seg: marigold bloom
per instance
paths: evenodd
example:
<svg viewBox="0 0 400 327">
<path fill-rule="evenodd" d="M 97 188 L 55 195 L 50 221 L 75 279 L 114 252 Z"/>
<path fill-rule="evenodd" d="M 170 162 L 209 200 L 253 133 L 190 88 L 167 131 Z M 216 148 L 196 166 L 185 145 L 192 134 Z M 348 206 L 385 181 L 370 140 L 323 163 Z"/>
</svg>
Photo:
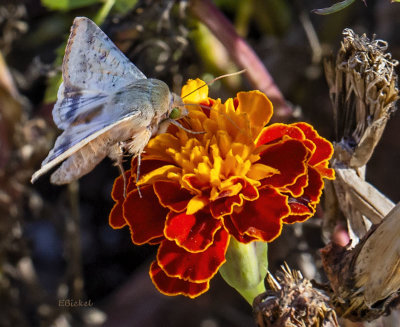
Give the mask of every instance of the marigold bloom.
<svg viewBox="0 0 400 327">
<path fill-rule="evenodd" d="M 167 133 L 158 135 L 149 142 L 142 157 L 141 176 L 138 184 L 141 188 L 142 198 L 138 194 L 135 183 L 136 162 L 132 160 L 132 169 L 126 173 L 128 179 L 127 196 L 124 200 L 122 177 L 117 178 L 111 195 L 116 203 L 110 215 L 110 224 L 114 229 L 129 225 L 133 244 L 159 244 L 157 257 L 150 268 L 150 275 L 156 287 L 164 294 L 173 295 L 182 294 L 193 298 L 208 290 L 210 280 L 225 261 L 225 255 L 231 236 L 243 243 L 258 241 L 270 242 L 280 235 L 283 224 L 302 222 L 313 215 L 324 185 L 323 178 L 334 179 L 334 171 L 327 166 L 333 151 L 332 145 L 318 134 L 311 125 L 304 123 L 286 124 L 273 124 L 265 127 L 273 113 L 272 105 L 266 96 L 258 91 L 240 92 L 235 99 L 230 98 L 225 103 L 208 97 L 208 88 L 204 87 L 183 99 L 188 104 L 199 104 L 203 106 L 187 106 L 189 113 L 184 125 L 192 131 L 205 131 L 201 134 L 191 134 L 174 126 L 170 126 Z M 182 89 L 182 96 L 188 93 L 205 83 L 198 79 L 189 81 Z"/>
</svg>

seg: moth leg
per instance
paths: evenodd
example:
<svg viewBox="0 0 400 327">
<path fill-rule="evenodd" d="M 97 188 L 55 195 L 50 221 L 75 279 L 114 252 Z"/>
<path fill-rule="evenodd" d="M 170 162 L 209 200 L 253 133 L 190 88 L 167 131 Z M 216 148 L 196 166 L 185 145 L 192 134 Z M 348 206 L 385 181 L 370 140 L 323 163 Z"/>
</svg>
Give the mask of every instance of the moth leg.
<svg viewBox="0 0 400 327">
<path fill-rule="evenodd" d="M 142 198 L 142 194 L 141 193 L 139 185 L 138 187 L 138 182 L 140 177 L 140 173 L 141 157 L 141 152 L 139 152 L 137 156 L 137 169 L 136 184 L 137 190 L 140 198 Z"/>
<path fill-rule="evenodd" d="M 124 189 L 123 194 L 124 198 L 126 198 L 127 192 L 127 179 L 125 173 L 125 171 L 123 165 L 124 148 L 124 144 L 123 142 L 119 142 L 118 145 L 118 149 L 114 155 L 115 164 L 118 168 L 122 176 L 124 185 Z"/>
<path fill-rule="evenodd" d="M 169 118 L 168 117 L 167 121 L 172 124 L 185 131 L 188 133 L 193 134 L 203 134 L 206 132 L 202 131 L 192 131 L 186 128 L 180 124 L 180 123 L 173 119 Z"/>
</svg>

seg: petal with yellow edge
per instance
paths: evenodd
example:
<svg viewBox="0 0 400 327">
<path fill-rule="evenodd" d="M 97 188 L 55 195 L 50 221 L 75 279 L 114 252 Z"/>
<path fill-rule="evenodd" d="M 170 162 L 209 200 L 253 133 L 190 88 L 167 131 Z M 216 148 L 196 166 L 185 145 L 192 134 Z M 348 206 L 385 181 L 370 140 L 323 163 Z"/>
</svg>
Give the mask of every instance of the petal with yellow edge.
<svg viewBox="0 0 400 327">
<path fill-rule="evenodd" d="M 124 203 L 123 210 L 125 219 L 130 227 L 131 237 L 134 244 L 143 244 L 157 237 L 163 236 L 164 224 L 169 210 L 165 208 L 158 203 L 158 199 L 153 190 L 153 186 L 145 186 L 141 188 L 142 197 L 141 198 L 136 190 L 129 193 Z"/>
<path fill-rule="evenodd" d="M 178 183 L 169 181 L 157 181 L 153 183 L 154 190 L 159 200 L 159 202 L 162 206 L 166 207 L 175 212 L 180 212 L 185 210 L 189 202 L 193 196 L 190 192 L 182 188 Z"/>
<path fill-rule="evenodd" d="M 229 235 L 224 228 L 220 228 L 215 234 L 213 243 L 205 251 L 196 253 L 191 253 L 180 247 L 175 242 L 166 240 L 161 243 L 157 253 L 157 263 L 169 277 L 176 277 L 193 282 L 205 282 L 214 276 L 217 272 L 219 268 L 225 261 L 225 254 L 229 241 Z"/>
<path fill-rule="evenodd" d="M 235 226 L 237 226 L 239 233 L 243 234 L 247 234 L 262 241 L 270 242 L 280 235 L 282 227 L 282 221 L 290 212 L 287 196 L 282 195 L 273 188 L 267 188 L 261 189 L 259 199 L 256 201 L 246 201 L 240 211 L 232 213 L 232 220 Z"/>
<path fill-rule="evenodd" d="M 156 287 L 161 293 L 169 296 L 182 295 L 194 298 L 206 292 L 209 288 L 209 281 L 198 283 L 182 280 L 184 279 L 170 277 L 166 275 L 164 271 L 158 265 L 155 260 L 151 265 L 149 273 L 153 283 Z"/>
<path fill-rule="evenodd" d="M 287 139 L 273 144 L 266 148 L 260 155 L 260 163 L 274 168 L 279 170 L 279 174 L 275 174 L 270 177 L 265 178 L 262 182 L 265 185 L 270 185 L 276 187 L 282 187 L 294 184 L 300 176 L 306 173 L 307 167 L 306 161 L 309 155 L 309 151 L 300 140 L 292 139 Z"/>
<path fill-rule="evenodd" d="M 204 251 L 213 243 L 215 234 L 221 227 L 221 221 L 214 219 L 210 219 L 210 215 L 209 212 L 203 211 L 199 211 L 195 214 L 189 215 L 183 212 L 179 213 L 170 212 L 167 217 L 167 220 L 165 225 L 164 234 L 167 239 L 171 241 L 175 241 L 178 246 L 184 248 L 186 251 L 195 253 Z"/>
</svg>

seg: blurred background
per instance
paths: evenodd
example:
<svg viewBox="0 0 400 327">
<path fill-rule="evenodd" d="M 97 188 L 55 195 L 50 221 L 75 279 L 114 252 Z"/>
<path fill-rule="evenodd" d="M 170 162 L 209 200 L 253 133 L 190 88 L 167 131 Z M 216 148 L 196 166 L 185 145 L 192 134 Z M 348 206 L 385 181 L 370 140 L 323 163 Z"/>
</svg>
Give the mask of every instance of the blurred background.
<svg viewBox="0 0 400 327">
<path fill-rule="evenodd" d="M 204 26 L 213 18 L 187 0 L 0 0 L 0 326 L 199 326 L 203 327 L 236 326 L 255 326 L 250 306 L 219 277 L 212 279 L 210 291 L 194 300 L 181 297 L 167 297 L 158 293 L 148 277 L 149 264 L 154 257 L 156 248 L 132 245 L 129 230 L 113 230 L 108 224 L 108 215 L 113 205 L 110 193 L 118 171 L 108 158 L 77 183 L 61 187 L 50 185 L 48 174 L 32 185 L 29 179 L 47 154 L 59 132 L 52 121 L 51 114 L 61 76 L 61 63 L 70 27 L 75 16 L 86 16 L 95 20 L 117 45 L 146 76 L 161 79 L 177 93 L 188 78 L 200 78 L 209 80 L 218 75 L 237 71 L 243 68 L 221 42 Z M 277 105 L 277 121 L 308 121 L 325 137 L 334 142 L 331 102 L 321 63 L 325 57 L 335 54 L 340 45 L 343 28 L 351 28 L 357 33 L 389 41 L 389 51 L 395 59 L 400 59 L 400 5 L 389 0 L 356 0 L 349 8 L 325 17 L 312 13 L 312 9 L 328 7 L 334 3 L 329 0 L 253 0 L 247 1 L 215 0 L 216 10 L 226 16 L 238 33 L 257 54 L 289 104 L 290 111 L 280 112 Z M 318 251 L 324 244 L 321 231 L 321 209 L 316 216 L 302 225 L 284 226 L 283 235 L 270 245 L 270 271 L 275 272 L 284 261 L 303 272 L 306 277 L 324 282 Z M 400 201 L 400 145 L 398 141 L 399 113 L 393 115 L 367 169 L 367 180 L 395 202 Z M 243 75 L 213 83 L 210 89 L 212 97 L 233 97 L 237 91 L 255 89 L 258 85 Z M 69 307 L 59 299 L 82 299 L 88 306 Z"/>
</svg>

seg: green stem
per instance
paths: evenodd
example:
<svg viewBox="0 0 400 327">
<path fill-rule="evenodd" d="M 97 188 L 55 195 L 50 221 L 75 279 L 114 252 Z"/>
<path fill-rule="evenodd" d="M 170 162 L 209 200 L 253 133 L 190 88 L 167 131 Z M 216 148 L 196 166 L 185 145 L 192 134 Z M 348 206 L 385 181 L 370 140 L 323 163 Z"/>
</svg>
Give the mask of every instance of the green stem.
<svg viewBox="0 0 400 327">
<path fill-rule="evenodd" d="M 246 300 L 251 305 L 252 305 L 254 298 L 261 293 L 265 292 L 264 279 L 267 273 L 268 266 L 267 251 L 267 243 L 263 242 L 256 242 L 245 244 L 239 242 L 232 236 L 225 256 L 227 261 L 220 269 L 219 271 L 221 275 L 227 283 L 238 291 Z"/>
<path fill-rule="evenodd" d="M 103 5 L 97 13 L 93 18 L 93 20 L 97 25 L 101 25 L 104 21 L 105 19 L 108 15 L 115 3 L 115 0 L 106 0 Z"/>
</svg>

